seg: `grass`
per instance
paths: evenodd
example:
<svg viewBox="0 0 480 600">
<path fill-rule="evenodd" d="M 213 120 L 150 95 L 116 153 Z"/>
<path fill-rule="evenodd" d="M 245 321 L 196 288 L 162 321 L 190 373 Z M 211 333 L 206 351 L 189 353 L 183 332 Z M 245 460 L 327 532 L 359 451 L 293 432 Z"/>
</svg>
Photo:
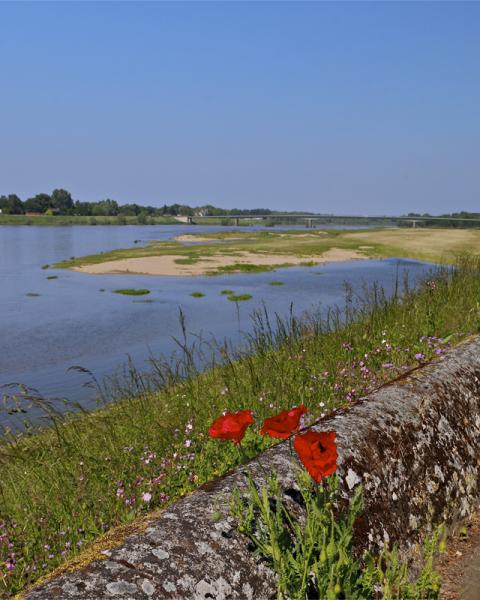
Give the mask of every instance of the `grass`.
<svg viewBox="0 0 480 600">
<path fill-rule="evenodd" d="M 200 298 L 205 296 L 205 294 L 201 292 L 193 292 L 189 295 L 195 298 Z"/>
<path fill-rule="evenodd" d="M 125 289 L 121 289 L 113 290 L 113 293 L 132 296 L 137 296 L 146 295 L 151 293 L 149 289 L 145 289 L 123 288 Z"/>
<path fill-rule="evenodd" d="M 40 215 L 36 216 L 16 215 L 10 215 L 2 214 L 0 217 L 0 225 L 24 225 L 47 226 L 86 225 L 122 225 L 165 224 L 178 224 L 178 221 L 172 217 L 147 217 L 146 222 L 141 219 L 140 220 L 135 216 L 129 216 L 122 218 L 115 216 L 79 216 L 57 215 Z"/>
<path fill-rule="evenodd" d="M 233 294 L 228 296 L 228 300 L 236 302 L 241 301 L 246 301 L 251 299 L 252 297 L 252 295 L 248 294 L 241 294 L 237 295 Z"/>
<path fill-rule="evenodd" d="M 221 295 L 230 295 L 234 294 L 234 292 L 233 290 L 225 289 L 225 290 L 220 291 Z"/>
<path fill-rule="evenodd" d="M 49 268 L 50 266 L 49 264 L 45 264 L 40 268 L 44 270 L 45 270 Z"/>
<path fill-rule="evenodd" d="M 26 293 L 26 296 L 32 298 L 36 297 L 40 297 L 41 295 L 42 294 L 31 292 Z"/>
<path fill-rule="evenodd" d="M 280 286 L 284 285 L 284 282 L 280 281 L 272 281 L 268 283 L 270 284 L 268 285 L 275 286 Z"/>
<path fill-rule="evenodd" d="M 53 280 L 58 279 L 58 276 L 56 275 L 49 275 L 51 276 L 47 276 L 47 280 Z"/>
<path fill-rule="evenodd" d="M 3 391 L 5 410 L 28 421 L 31 407 L 44 412 L 44 431 L 32 426 L 19 434 L 5 431 L 0 443 L 0 594 L 13 594 L 87 548 L 102 535 L 172 501 L 238 465 L 241 459 L 232 444 L 213 441 L 206 433 L 209 426 L 225 410 L 253 409 L 257 423 L 285 409 L 304 402 L 314 419 L 345 406 L 419 365 L 435 359 L 470 333 L 478 331 L 480 320 L 480 261 L 472 259 L 460 262 L 457 269 L 440 268 L 414 290 L 407 281 L 399 282 L 391 299 L 376 285 L 355 294 L 347 287 L 343 311 L 331 309 L 323 320 L 315 316 L 298 319 L 291 315 L 288 319 L 270 318 L 263 311 L 253 314 L 253 333 L 245 338 L 244 349 L 233 354 L 227 343 L 215 351 L 210 345 L 189 345 L 185 324 L 182 320 L 184 337 L 177 340 L 183 351 L 175 361 L 153 361 L 150 373 L 139 373 L 131 366 L 125 379 L 99 388 L 100 409 L 90 412 L 84 409 L 63 417 L 64 405 L 13 389 Z M 246 461 L 270 445 L 271 441 L 249 430 L 245 438 Z M 212 363 L 206 365 L 207 348 Z M 118 401 L 106 403 L 113 394 Z M 197 360 L 206 370 L 197 370 Z M 143 499 L 148 491 L 152 499 Z"/>
<path fill-rule="evenodd" d="M 281 267 L 292 266 L 293 262 L 284 261 L 280 264 L 255 264 L 255 255 L 284 256 L 286 252 L 298 262 L 300 258 L 302 266 L 314 266 L 320 262 L 323 254 L 334 249 L 353 251 L 368 258 L 403 257 L 445 264 L 453 264 L 458 256 L 467 251 L 474 255 L 480 255 L 480 230 L 432 229 L 400 229 L 372 229 L 360 231 L 332 230 L 325 231 L 317 230 L 308 232 L 296 230 L 292 231 L 240 231 L 209 234 L 210 242 L 188 245 L 173 241 L 149 243 L 141 247 L 123 249 L 62 261 L 55 266 L 59 268 L 69 268 L 117 260 L 154 256 L 175 256 L 176 264 L 191 265 L 204 261 L 204 271 L 209 274 L 225 274 L 238 272 L 249 273 L 269 272 Z M 208 262 L 217 257 L 241 257 L 247 255 L 251 258 L 249 263 L 239 261 L 223 266 L 209 266 Z"/>
</svg>

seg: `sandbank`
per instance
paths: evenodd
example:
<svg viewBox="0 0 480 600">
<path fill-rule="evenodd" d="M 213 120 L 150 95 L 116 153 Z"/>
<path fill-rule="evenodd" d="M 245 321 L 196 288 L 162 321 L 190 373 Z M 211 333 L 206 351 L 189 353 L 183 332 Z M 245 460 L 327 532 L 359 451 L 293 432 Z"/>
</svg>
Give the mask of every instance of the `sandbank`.
<svg viewBox="0 0 480 600">
<path fill-rule="evenodd" d="M 332 248 L 322 254 L 301 257 L 287 254 L 240 252 L 233 255 L 211 255 L 205 258 L 201 258 L 193 264 L 178 264 L 177 260 L 185 260 L 185 256 L 179 255 L 167 255 L 130 258 L 74 267 L 74 271 L 92 274 L 132 274 L 174 276 L 197 276 L 215 273 L 218 268 L 240 264 L 247 264 L 261 266 L 291 266 L 303 264 L 308 262 L 325 263 L 365 259 L 365 255 L 357 251 L 337 248 Z"/>
</svg>

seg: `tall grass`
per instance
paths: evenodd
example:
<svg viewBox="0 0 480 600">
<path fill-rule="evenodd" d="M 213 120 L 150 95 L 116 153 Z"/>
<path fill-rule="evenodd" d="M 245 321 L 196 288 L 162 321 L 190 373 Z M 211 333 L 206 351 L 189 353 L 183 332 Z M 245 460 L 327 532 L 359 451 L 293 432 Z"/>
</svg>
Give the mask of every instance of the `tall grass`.
<svg viewBox="0 0 480 600">
<path fill-rule="evenodd" d="M 311 315 L 298 318 L 292 312 L 288 318 L 270 317 L 265 309 L 253 315 L 253 332 L 246 337 L 242 351 L 234 351 L 228 343 L 197 339 L 192 344 L 187 337 L 185 324 L 181 316 L 183 336 L 177 339 L 178 353 L 172 360 L 152 360 L 149 373 L 139 373 L 132 364 L 126 366 L 124 379 L 96 385 L 101 403 L 97 411 L 88 412 L 77 407 L 77 413 L 64 415 L 64 405 L 46 401 L 25 390 L 4 390 L 5 409 L 28 418 L 32 411 L 43 411 L 46 430 L 30 424 L 21 434 L 5 431 L 0 443 L 0 595 L 11 595 L 75 554 L 111 528 L 130 521 L 149 510 L 163 506 L 215 476 L 221 475 L 237 464 L 240 458 L 231 444 L 214 442 L 205 434 L 208 427 L 224 410 L 254 409 L 258 422 L 285 408 L 305 403 L 313 420 L 348 404 L 425 362 L 440 356 L 453 344 L 478 329 L 480 314 L 480 261 L 464 259 L 454 268 L 439 268 L 414 289 L 407 280 L 399 282 L 389 298 L 377 284 L 363 289 L 360 295 L 347 287 L 344 307 L 330 310 L 325 316 Z M 247 445 L 252 456 L 273 442 L 251 432 Z M 117 402 L 108 403 L 113 394 Z"/>
</svg>

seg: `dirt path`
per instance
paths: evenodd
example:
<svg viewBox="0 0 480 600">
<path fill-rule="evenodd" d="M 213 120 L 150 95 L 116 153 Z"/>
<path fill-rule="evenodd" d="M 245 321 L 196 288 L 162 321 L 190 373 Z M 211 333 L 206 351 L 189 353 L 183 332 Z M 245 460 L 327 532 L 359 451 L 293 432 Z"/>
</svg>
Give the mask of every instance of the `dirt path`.
<svg viewBox="0 0 480 600">
<path fill-rule="evenodd" d="M 464 536 L 458 535 L 447 541 L 447 551 L 437 560 L 436 569 L 442 577 L 442 583 L 440 595 L 440 600 L 480 600 L 480 509 L 467 527 L 468 534 Z"/>
</svg>

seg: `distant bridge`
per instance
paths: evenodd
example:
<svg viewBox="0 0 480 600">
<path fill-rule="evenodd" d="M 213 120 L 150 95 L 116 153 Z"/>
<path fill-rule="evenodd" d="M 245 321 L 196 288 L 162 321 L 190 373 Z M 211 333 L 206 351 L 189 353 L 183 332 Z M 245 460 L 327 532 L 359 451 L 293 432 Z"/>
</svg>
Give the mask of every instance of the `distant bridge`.
<svg viewBox="0 0 480 600">
<path fill-rule="evenodd" d="M 190 224 L 194 224 L 196 219 L 210 219 L 214 220 L 223 219 L 233 220 L 235 225 L 239 226 L 241 220 L 279 220 L 286 219 L 303 222 L 307 228 L 313 228 L 320 220 L 322 223 L 349 220 L 354 220 L 362 222 L 387 222 L 391 223 L 406 222 L 411 224 L 414 229 L 417 224 L 427 221 L 438 221 L 440 226 L 442 221 L 447 221 L 463 222 L 471 224 L 476 223 L 480 228 L 480 218 L 476 219 L 449 217 L 404 216 L 377 216 L 341 215 L 313 214 L 301 214 L 277 213 L 273 214 L 237 215 L 216 215 L 177 217 L 176 218 Z"/>
</svg>

